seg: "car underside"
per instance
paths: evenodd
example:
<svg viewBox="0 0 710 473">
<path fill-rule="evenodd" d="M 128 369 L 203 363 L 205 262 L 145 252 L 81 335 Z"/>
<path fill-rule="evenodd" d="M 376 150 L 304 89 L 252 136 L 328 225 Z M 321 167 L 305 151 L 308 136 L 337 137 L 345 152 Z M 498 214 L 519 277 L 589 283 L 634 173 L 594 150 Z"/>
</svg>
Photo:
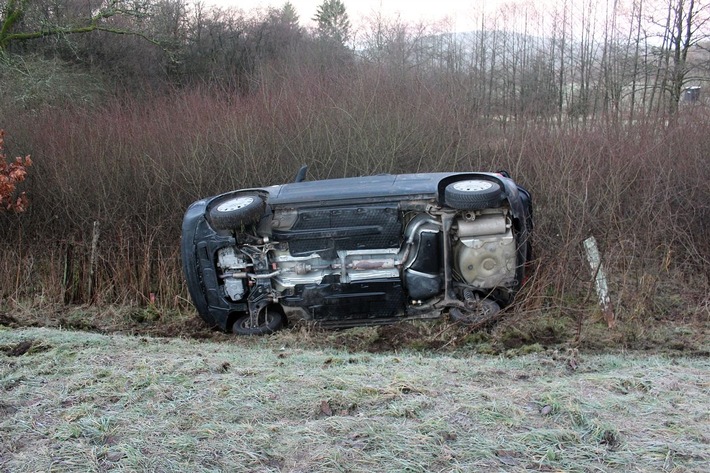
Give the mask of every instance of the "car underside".
<svg viewBox="0 0 710 473">
<path fill-rule="evenodd" d="M 456 320 L 474 325 L 489 322 L 502 308 L 510 304 L 525 278 L 525 264 L 531 257 L 532 212 L 530 194 L 503 173 L 434 173 L 428 174 L 389 175 L 302 182 L 231 192 L 196 202 L 188 209 L 183 224 L 182 256 L 189 289 L 198 312 L 208 324 L 240 334 L 261 334 L 275 331 L 287 321 L 304 320 L 326 326 L 341 327 L 388 323 L 414 318 L 435 318 L 447 313 Z"/>
</svg>

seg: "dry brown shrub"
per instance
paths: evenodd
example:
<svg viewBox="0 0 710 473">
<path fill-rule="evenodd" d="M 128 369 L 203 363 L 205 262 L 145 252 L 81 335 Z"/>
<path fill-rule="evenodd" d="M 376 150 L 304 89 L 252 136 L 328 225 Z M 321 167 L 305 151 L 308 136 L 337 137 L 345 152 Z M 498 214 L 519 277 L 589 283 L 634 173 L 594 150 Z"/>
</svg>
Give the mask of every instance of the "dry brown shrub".
<svg viewBox="0 0 710 473">
<path fill-rule="evenodd" d="M 0 128 L 0 209 L 4 208 L 5 210 L 19 213 L 22 212 L 27 208 L 28 202 L 25 192 L 20 193 L 16 198 L 15 196 L 16 186 L 25 180 L 27 173 L 27 168 L 31 166 L 32 162 L 30 156 L 21 157 L 17 157 L 10 162 L 6 162 L 7 157 L 4 153 L 4 141 L 5 131 Z"/>
</svg>

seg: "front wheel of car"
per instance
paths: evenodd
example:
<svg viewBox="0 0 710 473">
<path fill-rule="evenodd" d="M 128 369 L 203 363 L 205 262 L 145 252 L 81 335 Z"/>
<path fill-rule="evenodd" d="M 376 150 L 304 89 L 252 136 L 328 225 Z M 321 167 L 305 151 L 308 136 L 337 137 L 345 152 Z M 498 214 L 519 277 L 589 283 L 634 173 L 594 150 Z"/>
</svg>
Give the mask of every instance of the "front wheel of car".
<svg viewBox="0 0 710 473">
<path fill-rule="evenodd" d="M 499 207 L 501 200 L 501 188 L 499 184 L 492 181 L 481 179 L 470 179 L 451 183 L 445 189 L 445 204 L 450 207 L 457 209 L 477 210 L 492 207 Z"/>
<path fill-rule="evenodd" d="M 270 334 L 280 329 L 283 325 L 284 319 L 282 313 L 272 310 L 264 309 L 257 315 L 256 320 L 252 320 L 250 315 L 244 315 L 236 320 L 232 328 L 233 333 L 241 335 L 263 335 Z"/>
<path fill-rule="evenodd" d="M 264 201 L 260 195 L 253 193 L 235 195 L 219 198 L 211 204 L 208 214 L 212 227 L 218 230 L 229 230 L 252 224 L 258 221 L 263 214 L 265 205 Z"/>
</svg>

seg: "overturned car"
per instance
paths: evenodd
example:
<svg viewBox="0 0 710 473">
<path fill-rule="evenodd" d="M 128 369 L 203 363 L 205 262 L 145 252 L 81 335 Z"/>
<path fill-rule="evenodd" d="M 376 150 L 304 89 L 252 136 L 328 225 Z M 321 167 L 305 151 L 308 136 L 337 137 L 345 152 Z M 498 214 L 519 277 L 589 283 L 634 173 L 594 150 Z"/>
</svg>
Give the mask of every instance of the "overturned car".
<svg viewBox="0 0 710 473">
<path fill-rule="evenodd" d="M 532 206 L 530 194 L 504 173 L 425 173 L 304 181 L 305 169 L 301 170 L 294 183 L 235 191 L 197 201 L 190 206 L 183 220 L 181 254 L 190 295 L 201 317 L 210 325 L 239 334 L 262 334 L 274 332 L 288 321 L 305 320 L 324 326 L 339 327 L 390 323 L 406 319 L 439 317 L 447 313 L 455 320 L 475 325 L 490 322 L 502 308 L 510 304 L 525 279 L 526 263 L 531 259 Z"/>
</svg>

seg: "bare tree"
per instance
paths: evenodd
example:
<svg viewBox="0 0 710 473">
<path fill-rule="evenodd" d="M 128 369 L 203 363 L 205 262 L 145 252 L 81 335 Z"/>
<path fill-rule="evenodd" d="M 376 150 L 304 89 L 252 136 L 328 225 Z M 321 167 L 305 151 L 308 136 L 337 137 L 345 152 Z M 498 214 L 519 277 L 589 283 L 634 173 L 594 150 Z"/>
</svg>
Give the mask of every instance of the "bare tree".
<svg viewBox="0 0 710 473">
<path fill-rule="evenodd" d="M 670 36 L 672 49 L 672 69 L 669 89 L 670 93 L 670 112 L 676 112 L 682 91 L 690 77 L 692 66 L 688 61 L 688 54 L 691 48 L 707 37 L 707 32 L 704 28 L 708 21 L 706 5 L 702 5 L 696 0 L 678 0 L 672 7 L 674 19 L 674 27 Z"/>
<path fill-rule="evenodd" d="M 643 0 L 634 0 L 632 9 L 629 34 L 629 44 L 633 44 L 634 51 L 633 56 L 633 67 L 632 80 L 629 104 L 629 122 L 634 124 L 636 107 L 636 97 L 638 86 L 639 65 L 641 61 L 640 53 L 643 6 Z M 635 31 L 635 38 L 632 42 L 631 36 Z M 645 86 L 644 91 L 645 94 Z"/>
<path fill-rule="evenodd" d="M 59 5 L 39 0 L 7 0 L 0 4 L 0 51 L 4 51 L 14 43 L 55 36 L 62 36 L 102 31 L 118 34 L 127 34 L 139 36 L 154 42 L 152 38 L 137 29 L 123 27 L 111 20 L 117 17 L 141 18 L 149 14 L 149 0 L 142 1 L 118 0 L 101 0 L 100 5 L 92 7 L 90 4 L 78 5 L 69 1 Z"/>
<path fill-rule="evenodd" d="M 661 35 L 662 39 L 661 46 L 657 49 L 658 63 L 657 87 L 666 97 L 666 110 L 671 114 L 676 114 L 682 96 L 682 92 L 689 82 L 693 80 L 694 65 L 689 60 L 689 52 L 700 43 L 710 37 L 708 4 L 701 0 L 667 0 L 665 12 L 661 17 L 658 12 L 649 16 L 649 22 L 662 30 Z M 660 111 L 661 102 L 659 101 L 658 106 Z"/>
</svg>

